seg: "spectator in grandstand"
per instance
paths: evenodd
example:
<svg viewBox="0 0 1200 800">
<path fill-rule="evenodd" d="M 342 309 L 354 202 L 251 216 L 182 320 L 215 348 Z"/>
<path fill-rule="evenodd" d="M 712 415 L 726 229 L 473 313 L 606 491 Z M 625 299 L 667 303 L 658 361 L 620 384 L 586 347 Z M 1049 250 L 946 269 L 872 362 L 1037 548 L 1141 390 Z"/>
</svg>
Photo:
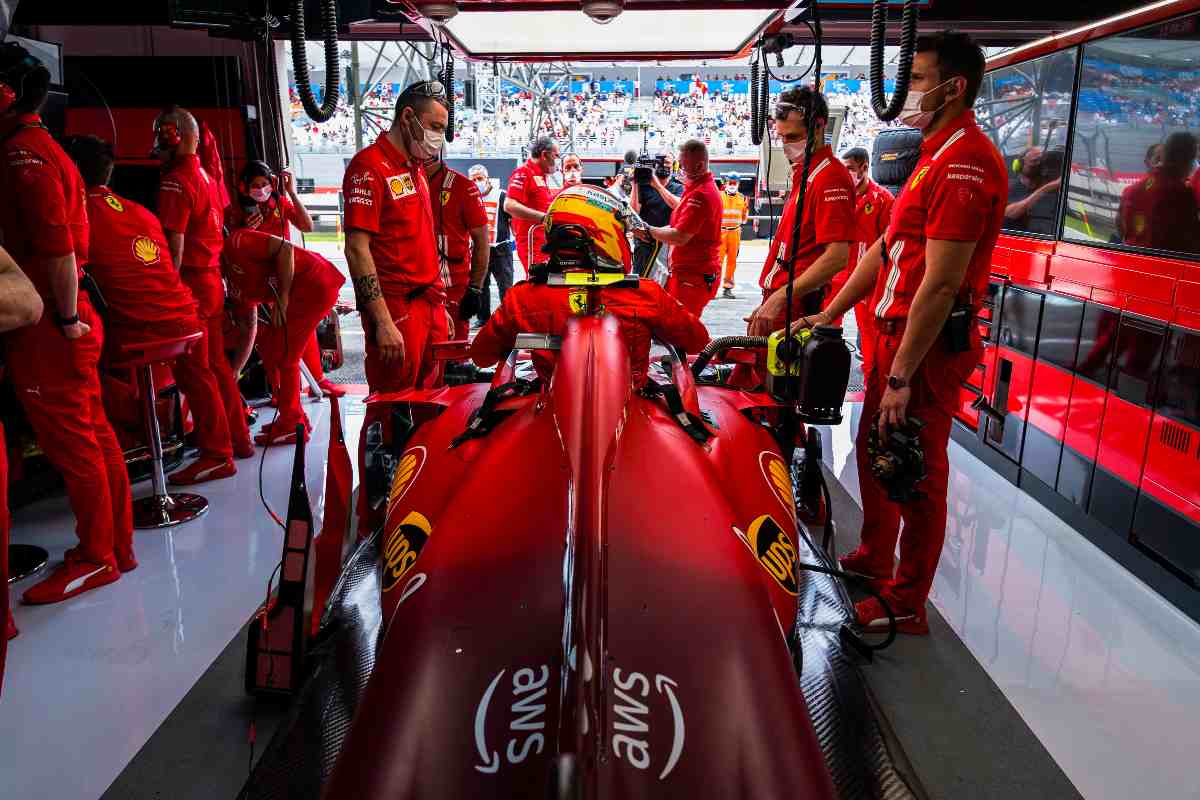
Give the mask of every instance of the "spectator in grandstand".
<svg viewBox="0 0 1200 800">
<path fill-rule="evenodd" d="M 1197 141 L 1194 135 L 1185 131 L 1178 131 L 1169 135 L 1163 144 L 1161 164 L 1140 181 L 1127 189 L 1122 195 L 1117 221 L 1119 234 L 1124 243 L 1135 246 L 1189 253 L 1200 252 L 1200 223 L 1197 212 L 1197 199 L 1186 181 L 1192 172 L 1197 153 Z"/>
<path fill-rule="evenodd" d="M 1064 156 L 1060 149 L 1045 151 L 1040 147 L 1034 146 L 1027 149 L 1018 162 L 1016 171 L 1010 178 L 1008 201 L 1004 212 L 1005 227 L 1033 233 L 1053 234 L 1055 230 L 1058 200 Z"/>
</svg>

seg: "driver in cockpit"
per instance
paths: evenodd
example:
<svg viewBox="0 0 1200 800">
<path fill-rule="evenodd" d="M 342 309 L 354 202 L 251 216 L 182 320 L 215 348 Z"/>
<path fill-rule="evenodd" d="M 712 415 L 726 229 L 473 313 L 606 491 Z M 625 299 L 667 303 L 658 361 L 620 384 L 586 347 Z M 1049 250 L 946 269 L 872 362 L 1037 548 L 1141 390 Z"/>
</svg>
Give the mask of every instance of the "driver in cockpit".
<svg viewBox="0 0 1200 800">
<path fill-rule="evenodd" d="M 565 188 L 550 205 L 546 219 L 547 242 L 543 249 L 543 263 L 533 265 L 529 279 L 514 286 L 474 340 L 469 354 L 476 364 L 485 368 L 507 357 L 520 333 L 563 335 L 569 318 L 589 314 L 610 313 L 619 321 L 622 337 L 629 351 L 634 386 L 646 384 L 651 338 L 688 353 L 697 353 L 710 341 L 704 324 L 652 280 L 621 280 L 631 272 L 631 253 L 627 236 L 628 218 L 619 201 L 603 190 L 584 185 Z M 553 369 L 553 353 L 534 352 L 534 363 L 540 377 L 547 381 Z M 570 279 L 571 274 L 581 277 L 594 274 L 608 285 L 590 289 Z"/>
</svg>

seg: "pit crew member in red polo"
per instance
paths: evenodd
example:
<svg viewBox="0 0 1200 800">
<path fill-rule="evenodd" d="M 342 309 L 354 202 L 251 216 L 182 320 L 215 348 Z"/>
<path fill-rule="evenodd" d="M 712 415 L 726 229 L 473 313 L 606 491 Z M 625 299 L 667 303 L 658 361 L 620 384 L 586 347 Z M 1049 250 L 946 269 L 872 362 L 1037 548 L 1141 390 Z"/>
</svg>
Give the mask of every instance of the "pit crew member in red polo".
<svg viewBox="0 0 1200 800">
<path fill-rule="evenodd" d="M 425 168 L 430 187 L 442 280 L 447 289 L 447 308 L 456 326 L 458 338 L 466 338 L 469 320 L 479 312 L 483 285 L 488 273 L 490 250 L 488 220 L 478 189 L 465 175 L 448 167 L 440 157 L 425 164 Z"/>
<path fill-rule="evenodd" d="M 685 179 L 684 192 L 672 212 L 667 226 L 650 228 L 641 235 L 672 246 L 670 257 L 671 272 L 665 289 L 699 319 L 708 302 L 716 295 L 720 273 L 719 261 L 723 204 L 713 176 L 709 168 L 708 148 L 698 140 L 689 140 L 680 146 L 679 157 L 681 171 Z"/>
<path fill-rule="evenodd" d="M 220 268 L 220 252 L 223 245 L 222 229 L 224 209 L 220 207 L 218 187 L 201 164 L 197 154 L 199 129 L 195 119 L 186 109 L 174 108 L 162 113 L 156 122 L 156 149 L 164 165 L 164 175 L 160 184 L 157 211 L 167 238 L 171 261 L 179 267 L 181 280 L 198 302 L 198 313 L 206 332 L 208 363 L 219 387 L 234 454 L 237 458 L 249 458 L 254 452 L 236 376 L 225 354 L 223 324 L 224 320 L 225 294 Z M 193 471 L 182 470 L 172 475 L 172 483 L 183 484 L 192 479 L 205 479 L 215 465 L 202 460 L 188 467 Z"/>
<path fill-rule="evenodd" d="M 528 275 L 533 264 L 544 262 L 545 256 L 540 252 L 546 238 L 540 226 L 554 194 L 549 184 L 549 177 L 556 172 L 559 156 L 559 147 L 550 136 L 540 136 L 531 144 L 529 160 L 514 171 L 510 177 L 506 192 L 505 210 L 510 214 L 516 243 L 517 254 Z"/>
<path fill-rule="evenodd" d="M 87 255 L 88 231 L 84 184 L 79 172 L 43 124 L 38 113 L 47 97 L 51 73 L 17 43 L 0 44 L 0 82 L 14 91 L 0 94 L 0 192 L 8 201 L 0 203 L 0 228 L 6 249 L 28 275 L 46 308 L 37 324 L 4 333 L 7 371 L 43 452 L 64 478 L 80 544 L 65 553 L 63 564 L 23 594 L 26 603 L 53 603 L 118 580 L 122 572 L 137 568 L 132 546 L 132 504 L 124 455 L 104 411 L 97 368 L 103 341 L 102 325 L 86 294 L 78 290 Z"/>
<path fill-rule="evenodd" d="M 345 251 L 366 338 L 365 372 L 371 393 L 394 392 L 415 387 L 426 372 L 432 371 L 432 345 L 447 338 L 449 323 L 445 308 L 445 289 L 440 273 L 429 187 L 421 165 L 441 152 L 448 119 L 446 89 L 438 81 L 423 81 L 409 86 L 398 97 L 392 126 L 371 145 L 358 153 L 348 166 L 343 183 L 347 237 Z M 391 415 L 386 407 L 376 404 L 368 406 L 362 429 L 366 430 L 377 421 L 387 430 Z M 371 514 L 366 491 L 359 493 L 359 533 L 369 532 L 378 514 Z M 360 475 L 365 474 L 364 451 L 367 436 L 362 436 L 359 451 Z"/>
<path fill-rule="evenodd" d="M 869 154 L 865 148 L 853 148 L 842 155 L 842 160 L 850 174 L 855 186 L 854 239 L 850 246 L 849 262 L 846 268 L 834 277 L 830 296 L 836 296 L 849 278 L 858 262 L 868 249 L 885 232 L 895 199 L 890 192 L 872 180 L 869 175 Z M 874 313 L 868 298 L 854 305 L 854 312 L 859 334 L 859 347 L 862 357 L 864 374 L 869 373 L 872 360 L 875 336 L 873 325 Z"/>
<path fill-rule="evenodd" d="M 901 120 L 923 130 L 924 140 L 916 168 L 896 201 L 887 234 L 867 251 L 844 288 L 820 314 L 799 320 L 798 326 L 827 324 L 873 292 L 878 337 L 874 368 L 867 380 L 867 391 L 856 446 L 864 516 L 861 545 L 841 561 L 844 569 L 872 578 L 893 610 L 901 633 L 928 633 L 925 602 L 931 587 L 945 536 L 948 475 L 948 444 L 953 414 L 960 401 L 960 384 L 978 365 L 982 351 L 974 318 L 985 294 L 993 250 L 1001 228 L 1008 189 L 1006 168 L 996 147 L 979 128 L 971 110 L 983 75 L 984 53 L 966 34 L 947 32 L 919 38 L 911 71 L 911 87 Z M 901 504 L 892 503 L 869 469 L 867 439 L 874 424 L 882 435 L 912 417 L 924 423 L 918 434 L 925 454 L 928 476 L 918 484 L 921 496 Z M 888 625 L 886 611 L 874 597 L 857 604 L 858 623 L 870 629 Z M 899 539 L 900 561 L 893 574 L 893 556 Z"/>
<path fill-rule="evenodd" d="M 763 303 L 749 316 L 749 335 L 765 335 L 784 326 L 789 259 L 794 259 L 793 302 L 793 319 L 805 312 L 816 312 L 827 298 L 828 285 L 846 266 L 850 243 L 854 237 L 854 187 L 846 167 L 836 158 L 824 138 L 829 113 L 825 97 L 809 87 L 799 87 L 782 93 L 774 113 L 775 128 L 792 167 L 792 189 L 781 223 L 769 249 L 759 282 L 763 292 Z M 793 227 L 796 203 L 800 192 L 806 148 L 811 141 L 812 148 L 799 237 L 793 253 Z M 813 131 L 806 130 L 806 119 L 811 111 L 813 121 Z"/>
</svg>

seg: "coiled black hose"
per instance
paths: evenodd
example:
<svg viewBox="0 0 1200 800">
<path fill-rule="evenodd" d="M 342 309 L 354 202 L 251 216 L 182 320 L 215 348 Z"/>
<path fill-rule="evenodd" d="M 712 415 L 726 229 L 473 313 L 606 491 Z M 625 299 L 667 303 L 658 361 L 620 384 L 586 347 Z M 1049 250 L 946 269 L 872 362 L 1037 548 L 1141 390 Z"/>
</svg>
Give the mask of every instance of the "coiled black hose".
<svg viewBox="0 0 1200 800">
<path fill-rule="evenodd" d="M 448 48 L 445 55 L 445 60 L 440 78 L 447 94 L 447 108 L 448 116 L 445 137 L 447 143 L 452 143 L 455 138 L 455 107 L 456 103 L 453 83 L 454 77 L 454 59 Z"/>
<path fill-rule="evenodd" d="M 911 67 L 915 48 L 919 12 L 917 0 L 905 0 L 902 13 L 900 49 L 895 90 L 890 101 L 885 103 L 884 86 L 884 49 L 886 42 L 886 18 L 889 0 L 873 0 L 870 35 L 870 60 L 869 75 L 872 109 L 881 121 L 889 122 L 897 118 L 904 105 L 908 93 Z"/>
<path fill-rule="evenodd" d="M 746 348 L 755 348 L 766 347 L 768 341 L 767 337 L 757 336 L 742 336 L 727 336 L 712 340 L 697 357 L 692 367 L 693 376 L 699 377 L 713 357 L 727 350 L 735 347 Z"/>
<path fill-rule="evenodd" d="M 340 98 L 338 89 L 339 65 L 337 30 L 337 0 L 323 0 L 321 11 L 325 57 L 325 88 L 322 104 L 318 106 L 311 89 L 305 44 L 306 37 L 304 15 L 304 0 L 292 0 L 292 50 L 295 79 L 302 104 L 309 117 L 316 122 L 321 123 L 329 120 L 335 112 Z"/>
<path fill-rule="evenodd" d="M 766 125 L 766 112 L 765 103 L 760 101 L 760 85 L 765 78 L 760 60 L 764 57 L 760 50 L 756 58 L 751 61 L 750 69 L 751 136 L 753 144 L 758 147 L 762 143 Z"/>
</svg>

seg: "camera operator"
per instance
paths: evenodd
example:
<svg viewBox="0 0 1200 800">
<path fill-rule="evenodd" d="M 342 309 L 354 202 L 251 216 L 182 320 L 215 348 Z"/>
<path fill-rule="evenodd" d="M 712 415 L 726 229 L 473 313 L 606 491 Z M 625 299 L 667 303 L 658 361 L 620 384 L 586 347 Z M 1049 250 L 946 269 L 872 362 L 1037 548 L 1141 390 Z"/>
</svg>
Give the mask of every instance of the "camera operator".
<svg viewBox="0 0 1200 800">
<path fill-rule="evenodd" d="M 638 159 L 638 153 L 634 150 L 629 150 L 624 155 L 622 164 L 620 169 L 606 185 L 606 189 L 621 199 L 627 199 L 632 191 L 634 180 L 635 165 Z"/>
<path fill-rule="evenodd" d="M 670 166 L 671 156 L 661 155 L 655 159 L 653 170 L 636 171 L 630 201 L 631 207 L 649 225 L 659 227 L 668 225 L 672 213 L 679 203 L 684 190 L 683 184 L 673 177 Z M 666 246 L 658 240 L 644 241 L 639 239 L 636 243 L 633 258 L 633 269 L 640 277 L 653 279 L 656 273 L 663 274 L 666 270 Z"/>
</svg>

